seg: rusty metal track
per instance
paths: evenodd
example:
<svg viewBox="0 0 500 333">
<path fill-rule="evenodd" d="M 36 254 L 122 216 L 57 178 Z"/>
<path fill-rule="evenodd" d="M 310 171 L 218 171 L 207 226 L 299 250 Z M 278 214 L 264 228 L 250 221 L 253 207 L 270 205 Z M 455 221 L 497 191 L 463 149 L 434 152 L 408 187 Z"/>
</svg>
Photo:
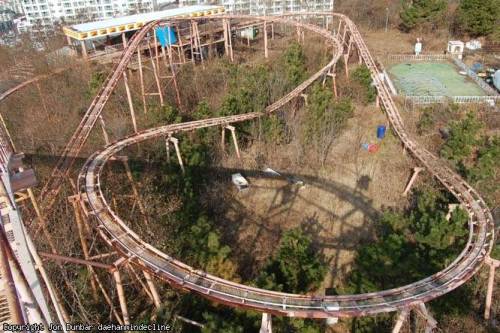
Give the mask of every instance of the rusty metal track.
<svg viewBox="0 0 500 333">
<path fill-rule="evenodd" d="M 382 104 L 394 131 L 409 152 L 458 199 L 469 215 L 469 238 L 463 251 L 448 267 L 430 277 L 402 287 L 378 292 L 353 295 L 327 296 L 314 296 L 290 294 L 259 289 L 221 279 L 193 268 L 145 243 L 140 237 L 127 227 L 126 223 L 110 208 L 103 195 L 100 182 L 100 175 L 107 161 L 114 155 L 126 147 L 146 140 L 186 131 L 255 119 L 278 109 L 293 99 L 299 97 L 301 92 L 330 69 L 342 55 L 344 40 L 340 41 L 327 30 L 283 17 L 258 17 L 257 19 L 290 24 L 319 34 L 335 47 L 331 62 L 277 102 L 267 107 L 264 112 L 257 112 L 170 125 L 146 130 L 122 139 L 93 154 L 87 161 L 79 175 L 78 186 L 83 198 L 82 203 L 85 212 L 98 220 L 100 234 L 127 259 L 178 287 L 197 292 L 209 298 L 229 305 L 289 316 L 317 318 L 359 316 L 393 311 L 436 298 L 456 288 L 468 280 L 479 269 L 492 248 L 494 241 L 494 226 L 492 216 L 485 202 L 473 188 L 439 159 L 413 141 L 406 132 L 398 110 L 385 84 L 379 78 L 379 70 L 354 23 L 344 15 L 321 13 L 300 13 L 302 17 L 310 15 L 319 16 L 331 15 L 338 18 L 344 25 L 364 62 L 370 70 Z M 50 207 L 65 175 L 89 134 L 139 43 L 153 27 L 162 22 L 152 22 L 136 34 L 91 106 L 64 152 L 63 157 L 54 171 L 52 181 L 44 189 L 44 195 L 48 196 L 46 207 Z M 248 16 L 220 16 L 217 18 L 248 18 Z"/>
</svg>

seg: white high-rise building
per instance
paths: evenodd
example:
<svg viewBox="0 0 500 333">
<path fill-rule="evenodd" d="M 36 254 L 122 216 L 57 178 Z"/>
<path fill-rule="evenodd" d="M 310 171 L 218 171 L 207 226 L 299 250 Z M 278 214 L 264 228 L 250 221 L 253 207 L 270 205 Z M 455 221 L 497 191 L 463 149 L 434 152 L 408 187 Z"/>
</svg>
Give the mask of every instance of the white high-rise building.
<svg viewBox="0 0 500 333">
<path fill-rule="evenodd" d="M 58 23 L 67 24 L 87 22 L 140 13 L 151 12 L 155 8 L 163 7 L 176 0 L 8 0 L 12 1 L 20 1 L 23 11 L 26 16 L 26 22 L 25 26 L 33 29 L 50 27 Z M 309 11 L 329 11 L 333 10 L 335 0 L 212 0 L 178 0 L 179 6 L 200 5 L 223 5 L 227 12 L 254 15 L 270 15 L 288 12 Z"/>
<path fill-rule="evenodd" d="M 33 28 L 44 28 L 59 23 L 67 24 L 72 23 L 78 23 L 105 19 L 127 15 L 152 11 L 153 9 L 153 0 L 21 0 L 23 10 L 26 16 L 27 25 Z"/>
<path fill-rule="evenodd" d="M 269 15 L 282 14 L 288 12 L 313 11 L 332 11 L 334 7 L 334 0 L 179 0 L 179 6 L 185 6 L 202 4 L 219 5 L 223 5 L 228 13 L 256 15 Z"/>
</svg>

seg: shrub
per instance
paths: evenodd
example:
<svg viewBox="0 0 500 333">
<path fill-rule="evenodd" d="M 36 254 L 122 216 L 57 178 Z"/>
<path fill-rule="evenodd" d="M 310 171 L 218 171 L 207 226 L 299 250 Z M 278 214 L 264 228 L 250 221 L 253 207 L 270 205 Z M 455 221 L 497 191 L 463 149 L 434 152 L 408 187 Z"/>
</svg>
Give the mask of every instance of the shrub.
<svg viewBox="0 0 500 333">
<path fill-rule="evenodd" d="M 457 28 L 473 36 L 485 36 L 493 33 L 500 23 L 499 19 L 500 15 L 500 4 L 498 0 L 461 0 L 456 15 Z"/>
<path fill-rule="evenodd" d="M 323 280 L 327 271 L 327 267 L 321 254 L 315 250 L 311 237 L 305 234 L 299 229 L 293 229 L 284 233 L 277 252 L 271 260 L 267 264 L 263 271 L 257 280 L 257 284 L 263 288 L 295 293 L 301 293 L 316 289 Z"/>
<path fill-rule="evenodd" d="M 287 49 L 284 54 L 285 69 L 289 83 L 293 88 L 299 84 L 304 80 L 306 74 L 305 59 L 306 61 L 301 45 L 295 42 L 293 42 Z"/>
<path fill-rule="evenodd" d="M 425 25 L 431 25 L 432 28 L 436 27 L 445 14 L 447 6 L 447 2 L 443 0 L 414 0 L 410 1 L 406 1 L 403 5 L 403 9 L 400 13 L 400 17 L 402 21 L 401 26 L 402 29 L 407 32 L 415 28 L 424 26 Z"/>
<path fill-rule="evenodd" d="M 365 104 L 371 103 L 375 101 L 377 94 L 376 87 L 371 83 L 373 82 L 370 71 L 366 65 L 363 65 L 356 68 L 353 72 L 352 76 L 355 82 L 359 83 L 363 88 L 363 99 Z"/>
<path fill-rule="evenodd" d="M 469 112 L 463 120 L 451 122 L 449 136 L 442 148 L 440 154 L 444 157 L 456 163 L 460 162 L 463 163 L 465 159 L 469 158 L 472 152 L 474 147 L 477 143 L 479 131 L 481 129 L 481 125 L 472 112 Z"/>
</svg>

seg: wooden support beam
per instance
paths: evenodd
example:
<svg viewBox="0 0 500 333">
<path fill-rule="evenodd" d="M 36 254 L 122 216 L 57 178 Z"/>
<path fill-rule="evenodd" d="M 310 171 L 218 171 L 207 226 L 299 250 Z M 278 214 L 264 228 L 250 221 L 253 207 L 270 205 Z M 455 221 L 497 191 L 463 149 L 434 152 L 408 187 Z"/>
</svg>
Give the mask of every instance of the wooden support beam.
<svg viewBox="0 0 500 333">
<path fill-rule="evenodd" d="M 225 129 L 226 128 L 222 127 L 221 132 L 221 147 L 222 151 L 225 151 Z"/>
<path fill-rule="evenodd" d="M 147 216 L 147 212 L 145 207 L 141 199 L 133 178 L 131 170 L 127 158 L 122 158 L 122 162 L 123 162 L 127 177 L 131 186 L 134 198 L 137 203 L 142 216 L 143 216 L 144 222 L 147 226 L 149 224 Z"/>
<path fill-rule="evenodd" d="M 110 142 L 109 137 L 106 130 L 106 126 L 104 120 L 102 116 L 102 114 L 100 114 L 99 117 L 99 119 L 105 142 L 106 145 L 109 145 Z"/>
<path fill-rule="evenodd" d="M 165 49 L 166 48 L 162 47 L 162 53 L 165 63 L 166 71 L 169 67 L 171 73 L 170 78 L 172 78 L 174 89 L 175 89 L 177 105 L 182 112 L 182 107 L 179 88 L 178 87 L 176 75 L 175 68 L 173 61 L 173 54 L 171 44 L 169 39 L 168 52 L 168 65 L 167 62 Z"/>
<path fill-rule="evenodd" d="M 151 302 L 155 303 L 154 302 L 154 300 L 150 290 L 147 285 L 143 282 L 140 276 L 130 263 L 127 263 L 126 266 L 129 271 L 130 271 L 136 280 L 140 285 L 148 297 L 150 298 Z"/>
<path fill-rule="evenodd" d="M 141 94 L 143 105 L 144 112 L 146 115 L 147 111 L 146 96 L 145 92 L 144 81 L 144 77 L 142 65 L 141 52 L 141 47 L 139 47 L 137 51 L 137 56 L 138 66 L 139 76 L 141 88 Z"/>
<path fill-rule="evenodd" d="M 414 170 L 413 174 L 408 183 L 402 195 L 405 196 L 407 195 L 416 179 L 419 173 L 424 170 L 422 167 L 415 167 Z"/>
<path fill-rule="evenodd" d="M 189 27 L 190 31 L 190 35 L 189 33 L 190 39 L 189 43 L 190 49 L 191 57 L 191 61 L 194 65 L 195 61 L 194 49 L 193 30 L 193 26 L 191 23 Z"/>
<path fill-rule="evenodd" d="M 302 94 L 300 95 L 304 100 L 305 106 L 308 106 L 308 95 L 306 94 Z"/>
<path fill-rule="evenodd" d="M 160 297 L 152 279 L 151 275 L 146 271 L 143 271 L 143 274 L 146 280 L 146 281 L 151 293 L 155 307 L 158 309 L 161 307 L 161 302 Z"/>
<path fill-rule="evenodd" d="M 335 98 L 338 98 L 338 93 L 336 81 L 336 75 L 335 73 L 331 74 L 333 75 L 332 78 L 332 82 L 333 90 Z"/>
<path fill-rule="evenodd" d="M 158 72 L 158 76 L 160 72 L 161 72 L 159 58 L 159 54 L 158 50 L 159 46 L 158 41 L 156 29 L 154 29 L 153 32 L 154 46 L 154 50 L 156 65 Z"/>
<path fill-rule="evenodd" d="M 271 314 L 265 313 L 262 314 L 261 326 L 259 332 L 260 333 L 272 333 L 272 318 Z"/>
<path fill-rule="evenodd" d="M 486 263 L 490 266 L 487 290 L 485 309 L 484 316 L 485 320 L 489 320 L 491 315 L 491 308 L 494 285 L 495 273 L 496 268 L 500 267 L 500 260 L 493 259 L 489 257 L 486 259 Z"/>
<path fill-rule="evenodd" d="M 229 50 L 228 37 L 227 20 L 228 19 L 223 19 L 222 22 L 223 26 L 223 30 L 224 44 L 225 52 L 226 56 L 229 56 Z"/>
<path fill-rule="evenodd" d="M 230 59 L 233 63 L 234 60 L 232 44 L 232 37 L 230 21 L 229 19 L 225 19 L 224 18 L 223 23 L 224 41 L 226 54 Z"/>
<path fill-rule="evenodd" d="M 234 126 L 228 125 L 222 128 L 222 139 L 221 137 L 222 150 L 225 151 L 225 130 L 229 130 L 231 132 L 233 143 L 238 159 L 240 159 L 241 158 L 238 144 L 236 134 L 236 130 Z"/>
<path fill-rule="evenodd" d="M 43 215 L 42 215 L 36 199 L 34 194 L 30 187 L 26 189 L 31 202 L 36 214 L 39 223 L 39 227 L 40 227 L 45 237 L 50 249 L 52 253 L 57 253 L 55 244 L 48 230 L 46 221 Z M 65 277 L 65 282 L 68 286 L 70 284 L 68 279 L 66 278 Z M 24 169 L 20 166 L 19 171 L 21 171 Z"/>
<path fill-rule="evenodd" d="M 349 72 L 348 63 L 348 59 L 347 55 L 344 54 L 343 59 L 344 57 L 344 66 L 346 78 L 349 79 Z"/>
<path fill-rule="evenodd" d="M 428 311 L 424 303 L 419 303 L 416 308 L 417 312 L 423 317 L 426 323 L 425 333 L 432 333 L 432 332 L 437 326 L 437 322 L 433 317 Z"/>
<path fill-rule="evenodd" d="M 150 42 L 148 40 L 148 46 L 150 57 L 151 64 L 152 66 L 156 84 L 160 101 L 160 105 L 163 106 L 164 106 L 164 101 L 162 93 L 157 65 L 154 60 L 152 56 L 152 51 Z"/>
<path fill-rule="evenodd" d="M 169 143 L 171 135 L 169 135 L 169 136 L 165 138 L 165 143 L 167 158 L 167 163 L 171 162 L 170 161 L 170 148 Z"/>
<path fill-rule="evenodd" d="M 123 321 L 126 325 L 130 324 L 130 320 L 126 301 L 125 294 L 123 287 L 120 273 L 118 269 L 115 269 L 112 274 L 115 281 L 117 291 L 121 310 L 122 311 Z"/>
<path fill-rule="evenodd" d="M 66 262 L 70 263 L 83 265 L 88 266 L 92 266 L 98 268 L 106 269 L 106 270 L 110 271 L 114 269 L 114 266 L 107 264 L 106 264 L 99 262 L 93 261 L 77 258 L 65 256 L 57 254 L 48 253 L 44 252 L 38 252 L 40 256 L 49 259 L 56 261 L 62 262 Z"/>
<path fill-rule="evenodd" d="M 179 315 L 176 315 L 176 318 L 182 321 L 198 327 L 203 328 L 206 326 L 202 324 L 193 320 L 189 319 Z"/>
<path fill-rule="evenodd" d="M 85 260 L 89 261 L 89 248 L 85 237 L 83 223 L 81 218 L 80 211 L 77 200 L 72 200 L 70 199 L 74 212 L 76 222 L 81 246 L 84 257 Z M 97 284 L 95 280 L 95 272 L 91 269 L 91 265 L 87 265 L 87 268 L 90 274 L 90 278 L 92 293 L 94 300 L 98 302 Z"/>
<path fill-rule="evenodd" d="M 392 333 L 399 333 L 405 321 L 409 314 L 409 309 L 403 309 L 403 310 L 399 312 L 396 323 L 392 331 Z"/>
<path fill-rule="evenodd" d="M 229 126 L 229 124 L 226 128 L 230 130 L 231 132 L 232 137 L 234 146 L 238 159 L 240 159 L 241 158 L 239 149 L 237 140 L 236 135 L 235 127 L 233 126 Z"/>
<path fill-rule="evenodd" d="M 342 35 L 342 39 L 341 40 L 343 44 L 345 44 L 345 40 L 347 32 L 347 24 L 344 24 L 344 30 Z"/>
<path fill-rule="evenodd" d="M 264 34 L 264 50 L 265 58 L 268 58 L 268 44 L 267 27 L 267 23 L 268 22 L 264 21 L 264 30 L 263 28 Z"/>
<path fill-rule="evenodd" d="M 174 26 L 175 30 L 177 34 L 178 45 L 179 45 L 178 49 L 179 55 L 179 59 L 181 63 L 186 63 L 185 55 L 184 50 L 184 44 L 181 37 L 178 26 Z"/>
<path fill-rule="evenodd" d="M 199 54 L 201 63 L 202 63 L 202 67 L 205 68 L 204 65 L 204 59 L 201 44 L 200 36 L 198 26 L 198 22 L 194 20 L 191 21 L 192 31 L 192 42 L 194 45 L 194 52 L 195 54 Z"/>
<path fill-rule="evenodd" d="M 119 324 L 123 324 L 122 318 L 121 318 L 112 302 L 111 298 L 104 287 L 92 265 L 86 266 L 90 269 L 99 289 L 103 295 L 106 302 L 110 308 L 111 313 L 115 318 Z M 103 258 L 107 255 L 109 256 L 109 254 L 103 254 L 105 255 L 100 255 L 87 258 L 90 261 Z M 75 201 L 80 200 L 80 195 L 75 195 L 68 198 L 71 202 Z M 90 233 L 88 223 L 83 223 L 86 229 L 87 229 L 87 233 Z M 76 188 L 73 180 L 70 179 L 70 183 L 75 190 Z M 84 218 L 85 215 L 80 215 Z"/>
<path fill-rule="evenodd" d="M 346 53 L 343 55 L 345 72 L 346 78 L 349 79 L 349 61 L 351 48 L 352 42 L 352 38 L 350 35 L 349 40 L 349 42 Z M 344 37 L 345 39 L 345 35 L 344 33 Z"/>
<path fill-rule="evenodd" d="M 82 40 L 80 42 L 82 50 L 82 55 L 84 59 L 88 59 L 88 55 L 86 47 L 85 42 L 86 41 Z"/>
<path fill-rule="evenodd" d="M 122 32 L 121 36 L 124 49 L 128 46 L 128 42 L 126 37 L 125 32 Z"/>
<path fill-rule="evenodd" d="M 138 131 L 134 108 L 130 89 L 129 87 L 127 75 L 125 71 L 123 73 L 123 77 L 126 93 L 129 106 L 129 110 L 131 115 L 134 132 L 137 133 Z"/>
<path fill-rule="evenodd" d="M 185 173 L 185 171 L 178 144 L 178 139 L 173 137 L 169 135 L 166 140 L 167 156 L 168 154 L 167 158 L 169 158 L 169 142 L 173 142 L 172 143 L 174 146 L 178 160 L 180 166 L 183 174 Z"/>
<path fill-rule="evenodd" d="M 112 252 L 101 254 L 95 255 L 88 258 L 90 260 L 94 260 L 106 258 L 115 255 L 117 255 L 117 252 L 113 251 Z"/>
<path fill-rule="evenodd" d="M 181 156 L 180 151 L 178 144 L 178 139 L 171 137 L 170 139 L 174 146 L 178 160 L 180 166 L 183 173 L 185 173 L 185 171 L 183 163 Z"/>
</svg>

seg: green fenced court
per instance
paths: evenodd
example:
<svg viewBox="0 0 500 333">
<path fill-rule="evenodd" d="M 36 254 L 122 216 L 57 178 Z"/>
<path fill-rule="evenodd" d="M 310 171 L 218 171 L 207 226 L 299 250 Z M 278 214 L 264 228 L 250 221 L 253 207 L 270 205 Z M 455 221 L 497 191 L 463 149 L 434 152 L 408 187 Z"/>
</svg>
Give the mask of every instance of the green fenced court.
<svg viewBox="0 0 500 333">
<path fill-rule="evenodd" d="M 402 63 L 394 65 L 388 69 L 390 75 L 399 94 L 410 96 L 446 96 L 450 97 L 457 96 L 485 96 L 486 94 L 475 82 L 465 75 L 461 75 L 458 71 L 458 67 L 448 62 L 420 62 L 416 63 Z"/>
</svg>

